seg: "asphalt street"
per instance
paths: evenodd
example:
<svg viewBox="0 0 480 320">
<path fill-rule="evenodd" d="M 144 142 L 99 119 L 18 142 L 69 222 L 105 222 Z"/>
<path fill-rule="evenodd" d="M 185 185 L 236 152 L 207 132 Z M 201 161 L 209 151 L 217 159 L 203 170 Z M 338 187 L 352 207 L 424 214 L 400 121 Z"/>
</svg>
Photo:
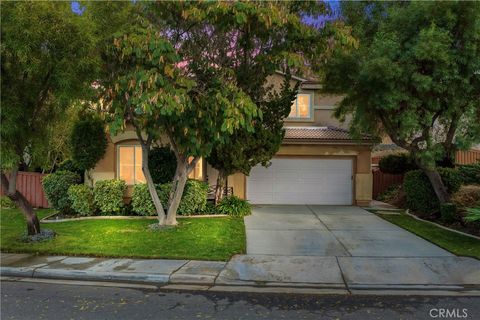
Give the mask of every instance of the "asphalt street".
<svg viewBox="0 0 480 320">
<path fill-rule="evenodd" d="M 191 292 L 151 290 L 95 286 L 85 286 L 45 283 L 1 281 L 1 319 L 130 319 L 305 319 L 453 319 L 480 319 L 480 297 L 462 297 L 388 296 L 302 295 L 280 294 L 227 293 L 199 291 Z"/>
</svg>

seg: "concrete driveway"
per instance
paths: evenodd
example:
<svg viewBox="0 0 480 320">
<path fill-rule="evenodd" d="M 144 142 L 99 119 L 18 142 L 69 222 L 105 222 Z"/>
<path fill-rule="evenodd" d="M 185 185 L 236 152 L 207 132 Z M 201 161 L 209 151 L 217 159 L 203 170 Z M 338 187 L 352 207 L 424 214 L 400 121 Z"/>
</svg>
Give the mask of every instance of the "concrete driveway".
<svg viewBox="0 0 480 320">
<path fill-rule="evenodd" d="M 441 248 L 403 229 L 392 224 L 361 208 L 352 206 L 334 206 L 300 205 L 296 206 L 278 205 L 271 205 L 267 206 L 255 206 L 252 215 L 245 218 L 247 242 L 247 254 L 278 255 L 289 256 L 382 257 L 444 257 L 453 255 Z"/>
</svg>

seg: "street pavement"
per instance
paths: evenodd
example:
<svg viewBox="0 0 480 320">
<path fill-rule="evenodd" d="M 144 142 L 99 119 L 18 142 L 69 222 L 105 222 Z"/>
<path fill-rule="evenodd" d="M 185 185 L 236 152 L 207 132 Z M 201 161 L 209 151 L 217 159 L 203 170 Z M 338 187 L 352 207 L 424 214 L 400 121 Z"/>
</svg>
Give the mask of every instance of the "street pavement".
<svg viewBox="0 0 480 320">
<path fill-rule="evenodd" d="M 165 291 L 127 288 L 39 283 L 1 281 L 1 319 L 49 319 L 53 320 L 60 319 L 185 319 L 343 319 L 347 320 L 368 319 L 442 319 L 449 311 L 450 318 L 480 319 L 480 297 L 453 297 L 439 296 L 435 297 L 419 296 L 307 295 L 212 292 L 204 291 L 195 292 Z"/>
</svg>

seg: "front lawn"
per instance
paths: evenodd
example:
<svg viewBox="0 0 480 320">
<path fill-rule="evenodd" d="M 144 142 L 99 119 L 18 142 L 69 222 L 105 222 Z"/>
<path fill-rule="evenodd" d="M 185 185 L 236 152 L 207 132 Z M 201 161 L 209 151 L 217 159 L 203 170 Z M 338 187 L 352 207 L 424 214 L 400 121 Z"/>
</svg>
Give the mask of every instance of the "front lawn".
<svg viewBox="0 0 480 320">
<path fill-rule="evenodd" d="M 377 214 L 382 218 L 407 230 L 441 247 L 457 255 L 474 257 L 480 260 L 480 240 L 469 237 L 450 231 L 441 228 L 423 221 L 417 220 L 407 215 Z"/>
<path fill-rule="evenodd" d="M 178 219 L 179 225 L 175 228 L 152 232 L 148 229 L 148 225 L 156 222 L 156 220 L 89 220 L 42 224 L 42 228 L 53 229 L 57 234 L 57 238 L 41 243 L 26 243 L 21 241 L 22 234 L 26 228 L 22 214 L 16 209 L 2 209 L 0 214 L 1 252 L 23 252 L 43 254 L 68 255 L 83 255 L 113 257 L 130 257 L 153 258 L 210 260 L 228 260 L 232 255 L 245 252 L 245 230 L 242 218 L 192 218 Z M 37 215 L 41 218 L 51 213 L 51 210 L 38 210 Z"/>
</svg>

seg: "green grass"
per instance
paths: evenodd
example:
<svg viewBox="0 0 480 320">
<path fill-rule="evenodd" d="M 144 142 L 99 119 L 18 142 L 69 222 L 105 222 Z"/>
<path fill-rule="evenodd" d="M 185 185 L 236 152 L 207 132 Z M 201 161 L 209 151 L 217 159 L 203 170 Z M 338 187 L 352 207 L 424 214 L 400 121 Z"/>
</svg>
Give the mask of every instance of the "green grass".
<svg viewBox="0 0 480 320">
<path fill-rule="evenodd" d="M 380 217 L 409 231 L 443 248 L 457 255 L 474 257 L 480 260 L 480 240 L 476 239 L 443 229 L 429 223 L 417 220 L 407 215 L 383 215 L 379 214 Z"/>
<path fill-rule="evenodd" d="M 55 239 L 39 243 L 27 243 L 20 241 L 26 227 L 22 214 L 16 209 L 2 209 L 0 214 L 1 252 L 23 252 L 41 254 L 68 255 L 84 255 L 106 257 L 131 257 L 179 259 L 218 260 L 227 261 L 232 255 L 245 252 L 245 230 L 242 218 L 192 218 L 178 219 L 179 223 L 178 227 L 157 231 L 149 231 L 148 226 L 157 220 L 89 220 L 42 224 L 41 227 L 54 230 L 57 234 Z M 51 213 L 51 210 L 38 210 L 37 215 L 41 218 Z"/>
</svg>

